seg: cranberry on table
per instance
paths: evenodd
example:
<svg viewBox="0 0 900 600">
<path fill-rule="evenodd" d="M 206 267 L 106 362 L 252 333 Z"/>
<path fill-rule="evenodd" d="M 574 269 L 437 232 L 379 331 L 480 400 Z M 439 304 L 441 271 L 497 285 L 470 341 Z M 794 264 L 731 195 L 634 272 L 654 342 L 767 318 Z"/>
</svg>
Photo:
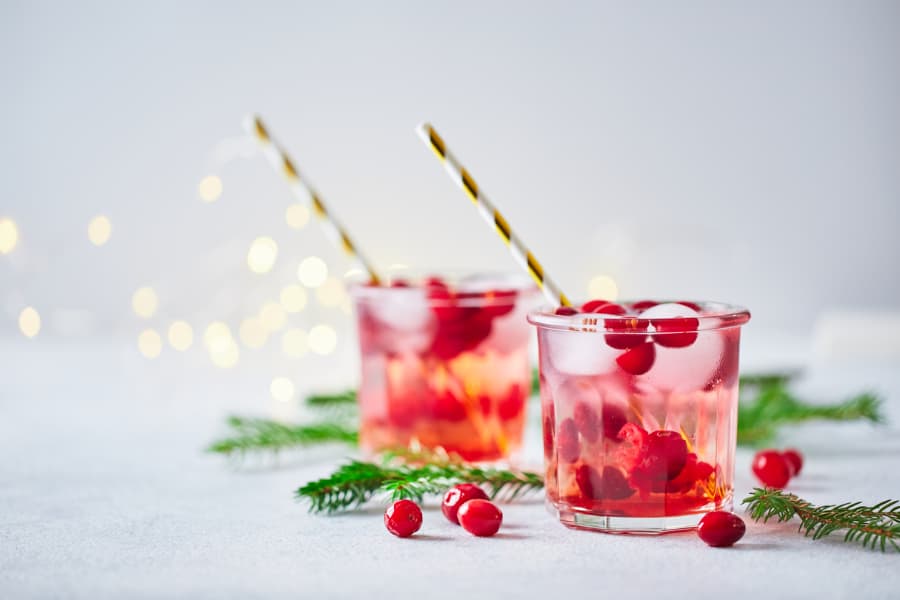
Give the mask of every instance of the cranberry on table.
<svg viewBox="0 0 900 600">
<path fill-rule="evenodd" d="M 499 508 L 488 500 L 474 499 L 464 503 L 458 510 L 458 517 L 459 523 L 467 532 L 480 537 L 490 537 L 497 533 L 502 523 L 502 513 Z"/>
<path fill-rule="evenodd" d="M 445 517 L 454 524 L 459 524 L 458 513 L 461 506 L 471 500 L 476 499 L 489 500 L 488 496 L 480 487 L 475 484 L 469 483 L 463 483 L 455 486 L 446 492 L 443 498 L 441 509 Z"/>
<path fill-rule="evenodd" d="M 801 471 L 803 466 L 803 458 L 801 453 L 797 449 L 789 448 L 782 452 L 783 457 L 788 464 L 791 470 L 791 477 L 798 475 Z"/>
<path fill-rule="evenodd" d="M 384 518 L 385 526 L 389 532 L 398 537 L 404 538 L 410 536 L 420 529 L 423 520 L 422 511 L 416 503 L 408 499 L 403 499 L 395 502 L 385 511 Z"/>
<path fill-rule="evenodd" d="M 752 464 L 752 470 L 761 483 L 767 487 L 779 489 L 783 488 L 788 482 L 791 476 L 790 469 L 787 461 L 781 453 L 775 450 L 765 450 L 757 453 L 754 457 Z"/>
<path fill-rule="evenodd" d="M 705 515 L 701 520 L 697 528 L 697 535 L 708 545 L 714 547 L 730 547 L 745 535 L 746 527 L 742 519 L 735 514 L 723 511 L 713 511 Z"/>
</svg>

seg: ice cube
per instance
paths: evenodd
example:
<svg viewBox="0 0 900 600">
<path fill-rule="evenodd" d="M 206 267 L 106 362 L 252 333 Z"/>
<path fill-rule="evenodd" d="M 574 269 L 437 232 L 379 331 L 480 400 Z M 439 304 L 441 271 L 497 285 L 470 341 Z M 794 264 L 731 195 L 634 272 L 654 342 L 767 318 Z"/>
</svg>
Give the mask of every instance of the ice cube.
<svg viewBox="0 0 900 600">
<path fill-rule="evenodd" d="M 615 358 L 619 352 L 606 344 L 603 333 L 548 330 L 541 332 L 549 359 L 555 368 L 565 374 L 578 375 L 591 375 L 611 372 L 616 367 Z"/>
<path fill-rule="evenodd" d="M 521 306 L 517 306 L 513 312 L 493 319 L 491 323 L 491 332 L 487 341 L 487 346 L 503 354 L 507 354 L 527 347 L 533 333 L 533 328 L 527 323 L 525 315 L 527 311 Z"/>
<path fill-rule="evenodd" d="M 721 332 L 713 330 L 699 331 L 696 340 L 688 346 L 671 348 L 656 344 L 656 360 L 649 372 L 643 376 L 643 380 L 658 388 L 671 391 L 689 391 L 703 388 L 713 376 L 719 364 L 724 346 Z M 665 303 L 653 307 L 640 314 L 641 318 L 656 319 L 679 317 L 688 317 L 699 318 L 701 314 L 684 305 L 673 303 Z M 655 328 L 651 324 L 651 332 Z"/>
<path fill-rule="evenodd" d="M 661 319 L 677 317 L 697 317 L 701 314 L 690 308 L 680 303 L 662 303 L 654 306 L 640 313 L 640 318 L 655 319 Z"/>
<path fill-rule="evenodd" d="M 367 306 L 378 323 L 378 334 L 381 345 L 393 352 L 421 352 L 428 346 L 433 336 L 435 324 L 426 296 L 422 290 L 414 288 L 402 288 L 380 295 L 368 302 Z"/>
</svg>

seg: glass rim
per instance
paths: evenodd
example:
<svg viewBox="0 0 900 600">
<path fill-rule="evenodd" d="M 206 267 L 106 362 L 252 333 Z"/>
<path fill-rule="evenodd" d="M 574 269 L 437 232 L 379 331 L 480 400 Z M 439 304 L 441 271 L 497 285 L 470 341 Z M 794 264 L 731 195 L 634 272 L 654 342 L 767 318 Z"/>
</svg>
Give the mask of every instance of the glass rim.
<svg viewBox="0 0 900 600">
<path fill-rule="evenodd" d="M 365 280 L 347 282 L 346 286 L 352 299 L 356 302 L 362 301 L 393 300 L 404 298 L 410 299 L 423 297 L 430 307 L 473 307 L 514 305 L 523 298 L 531 298 L 540 294 L 539 288 L 528 276 L 514 273 L 470 272 L 461 276 L 458 271 L 435 271 L 423 276 L 414 277 L 409 276 L 401 278 L 410 280 L 410 285 L 402 286 L 373 285 Z M 453 298 L 428 297 L 424 292 L 428 289 L 423 280 L 428 277 L 440 277 L 450 284 L 449 288 L 454 292 Z M 468 282 L 474 285 L 471 289 L 459 289 L 466 276 L 479 278 Z"/>
<path fill-rule="evenodd" d="M 664 325 L 664 333 L 685 333 L 708 330 L 717 330 L 742 326 L 750 320 L 751 314 L 745 307 L 721 302 L 687 300 L 706 309 L 704 313 L 693 316 L 686 316 L 651 318 L 653 323 L 640 323 L 649 320 L 638 315 L 617 315 L 579 312 L 572 315 L 559 315 L 554 313 L 556 307 L 545 305 L 528 313 L 527 321 L 539 329 L 543 329 L 589 333 L 614 333 L 618 335 L 636 335 L 645 336 L 658 330 L 658 325 Z M 680 301 L 668 300 L 642 299 L 662 303 L 676 303 Z M 635 301 L 621 300 L 616 304 L 629 304 Z"/>
</svg>

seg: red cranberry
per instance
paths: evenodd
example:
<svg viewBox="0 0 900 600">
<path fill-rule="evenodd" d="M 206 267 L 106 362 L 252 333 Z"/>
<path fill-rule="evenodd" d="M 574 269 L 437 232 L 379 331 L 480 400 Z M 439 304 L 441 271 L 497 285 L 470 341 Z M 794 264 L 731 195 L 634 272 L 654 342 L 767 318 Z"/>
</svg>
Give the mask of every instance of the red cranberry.
<svg viewBox="0 0 900 600">
<path fill-rule="evenodd" d="M 594 409 L 585 402 L 579 400 L 574 407 L 573 416 L 576 426 L 581 435 L 588 443 L 592 443 L 596 442 L 599 436 L 600 426 L 600 420 Z"/>
<path fill-rule="evenodd" d="M 637 482 L 643 483 L 642 487 L 652 487 L 654 482 L 663 482 L 675 479 L 685 466 L 687 459 L 687 445 L 683 437 L 678 432 L 661 430 L 652 432 L 648 436 L 643 458 L 631 473 Z"/>
<path fill-rule="evenodd" d="M 446 492 L 443 498 L 441 509 L 445 517 L 454 524 L 459 524 L 458 513 L 461 506 L 469 500 L 478 499 L 489 500 L 488 495 L 478 486 L 471 483 L 463 483 L 455 486 Z"/>
<path fill-rule="evenodd" d="M 702 312 L 702 307 L 698 304 L 694 302 L 688 301 L 678 301 L 676 303 L 689 308 L 699 313 Z"/>
<path fill-rule="evenodd" d="M 746 527 L 742 519 L 735 514 L 723 511 L 712 511 L 703 517 L 697 527 L 697 534 L 706 544 L 712 547 L 730 547 L 745 535 Z"/>
<path fill-rule="evenodd" d="M 803 465 L 803 458 L 801 453 L 796 448 L 790 448 L 783 451 L 782 455 L 790 468 L 791 472 L 791 478 L 797 475 L 801 472 Z"/>
<path fill-rule="evenodd" d="M 432 409 L 432 415 L 435 419 L 455 422 L 464 420 L 467 416 L 465 407 L 450 391 L 446 390 L 436 395 L 433 400 Z"/>
<path fill-rule="evenodd" d="M 605 499 L 618 500 L 627 498 L 634 494 L 635 490 L 630 487 L 627 480 L 620 470 L 611 466 L 604 466 L 602 477 L 593 466 L 582 464 L 576 469 L 575 474 L 576 483 L 585 498 L 597 500 Z"/>
<path fill-rule="evenodd" d="M 510 420 L 521 414 L 525 406 L 527 397 L 527 393 L 525 389 L 517 384 L 513 384 L 509 389 L 507 393 L 499 403 L 498 408 L 498 414 L 501 420 L 505 421 Z"/>
<path fill-rule="evenodd" d="M 517 292 L 514 290 L 493 290 L 486 292 L 483 296 L 484 306 L 483 310 L 493 318 L 497 318 L 505 315 L 511 312 L 515 309 Z"/>
<path fill-rule="evenodd" d="M 619 432 L 627 422 L 627 418 L 624 410 L 616 404 L 607 403 L 603 405 L 602 414 L 603 434 L 608 439 L 615 440 Z"/>
<path fill-rule="evenodd" d="M 654 485 L 654 491 L 670 493 L 683 493 L 692 489 L 697 482 L 706 480 L 713 471 L 712 466 L 700 461 L 695 453 L 688 453 L 684 467 L 678 475 L 673 479 L 664 483 L 663 485 L 658 484 Z"/>
<path fill-rule="evenodd" d="M 555 309 L 555 315 L 571 316 L 579 313 L 575 308 L 568 306 L 561 306 Z"/>
<path fill-rule="evenodd" d="M 649 371 L 652 366 L 655 359 L 655 349 L 652 342 L 643 342 L 642 344 L 625 352 L 616 359 L 617 364 L 625 371 L 633 375 L 641 375 Z"/>
<path fill-rule="evenodd" d="M 765 450 L 757 453 L 754 457 L 752 465 L 752 470 L 761 483 L 767 487 L 779 489 L 783 488 L 788 482 L 790 478 L 790 472 L 788 463 L 781 453 L 775 450 Z"/>
<path fill-rule="evenodd" d="M 635 490 L 630 487 L 627 480 L 620 470 L 611 466 L 605 466 L 603 472 L 603 497 L 614 500 L 618 500 L 627 498 L 634 494 Z"/>
<path fill-rule="evenodd" d="M 602 483 L 601 477 L 593 466 L 586 464 L 580 464 L 575 471 L 575 480 L 578 487 L 584 497 L 588 499 L 599 499 L 599 493 L 601 489 Z"/>
<path fill-rule="evenodd" d="M 422 512 L 418 505 L 410 499 L 403 499 L 395 502 L 385 511 L 384 518 L 385 526 L 389 532 L 398 537 L 404 538 L 410 536 L 420 529 L 423 517 Z"/>
<path fill-rule="evenodd" d="M 553 453 L 555 426 L 555 419 L 554 408 L 552 404 L 548 405 L 545 405 L 543 419 L 543 438 L 545 457 L 550 458 Z"/>
<path fill-rule="evenodd" d="M 394 279 L 391 283 L 391 287 L 398 288 L 406 288 L 410 287 L 410 285 L 406 280 L 398 278 L 399 279 Z"/>
<path fill-rule="evenodd" d="M 581 308 L 581 312 L 586 313 L 592 313 L 597 312 L 596 308 L 597 309 L 609 304 L 611 303 L 608 300 L 596 299 L 595 300 L 591 300 L 583 304 Z"/>
<path fill-rule="evenodd" d="M 648 300 L 641 301 L 635 302 L 631 304 L 632 310 L 638 313 L 640 313 L 659 304 L 659 303 L 654 301 Z"/>
<path fill-rule="evenodd" d="M 654 341 L 661 346 L 672 348 L 680 348 L 689 346 L 695 342 L 698 336 L 696 329 L 699 327 L 699 320 L 692 317 L 678 317 L 658 320 L 650 320 L 657 332 L 652 336 Z M 674 331 L 678 333 L 665 333 Z"/>
<path fill-rule="evenodd" d="M 560 423 L 557 439 L 557 450 L 559 459 L 564 462 L 568 463 L 572 463 L 576 461 L 580 454 L 580 447 L 578 430 L 573 418 L 568 418 Z"/>
<path fill-rule="evenodd" d="M 605 329 L 624 332 L 622 333 L 605 333 L 605 341 L 611 347 L 618 349 L 625 349 L 632 348 L 641 344 L 646 340 L 646 335 L 639 335 L 649 327 L 649 321 L 640 319 L 605 319 L 604 323 Z M 592 310 L 587 311 L 587 307 L 596 301 L 584 304 L 583 311 L 598 314 L 607 314 L 617 316 L 624 316 L 628 313 L 623 306 L 609 302 L 593 305 Z"/>
<path fill-rule="evenodd" d="M 488 500 L 480 499 L 473 499 L 462 504 L 458 511 L 459 524 L 468 532 L 478 537 L 490 537 L 497 533 L 502 523 L 502 513 L 499 508 Z"/>
</svg>

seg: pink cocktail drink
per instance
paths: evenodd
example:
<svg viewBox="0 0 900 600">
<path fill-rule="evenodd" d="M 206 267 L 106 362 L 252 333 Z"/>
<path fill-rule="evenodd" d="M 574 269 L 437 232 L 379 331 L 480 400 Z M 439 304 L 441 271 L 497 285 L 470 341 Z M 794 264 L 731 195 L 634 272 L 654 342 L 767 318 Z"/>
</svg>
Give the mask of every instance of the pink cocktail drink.
<svg viewBox="0 0 900 600">
<path fill-rule="evenodd" d="M 694 527 L 706 511 L 731 509 L 736 439 L 740 327 L 750 319 L 744 308 L 709 302 L 641 302 L 617 304 L 592 300 L 576 310 L 566 308 L 529 313 L 529 319 L 538 329 L 547 504 L 566 526 L 606 531 L 658 533 Z"/>
<path fill-rule="evenodd" d="M 361 415 L 360 443 L 367 451 L 418 446 L 444 450 L 470 461 L 490 461 L 508 458 L 520 449 L 525 419 L 525 406 L 531 384 L 528 349 L 531 332 L 525 317 L 537 294 L 534 286 L 519 278 L 471 277 L 452 283 L 433 277 L 413 284 L 396 280 L 390 287 L 362 285 L 353 288 L 358 324 L 362 374 L 358 398 Z"/>
</svg>

